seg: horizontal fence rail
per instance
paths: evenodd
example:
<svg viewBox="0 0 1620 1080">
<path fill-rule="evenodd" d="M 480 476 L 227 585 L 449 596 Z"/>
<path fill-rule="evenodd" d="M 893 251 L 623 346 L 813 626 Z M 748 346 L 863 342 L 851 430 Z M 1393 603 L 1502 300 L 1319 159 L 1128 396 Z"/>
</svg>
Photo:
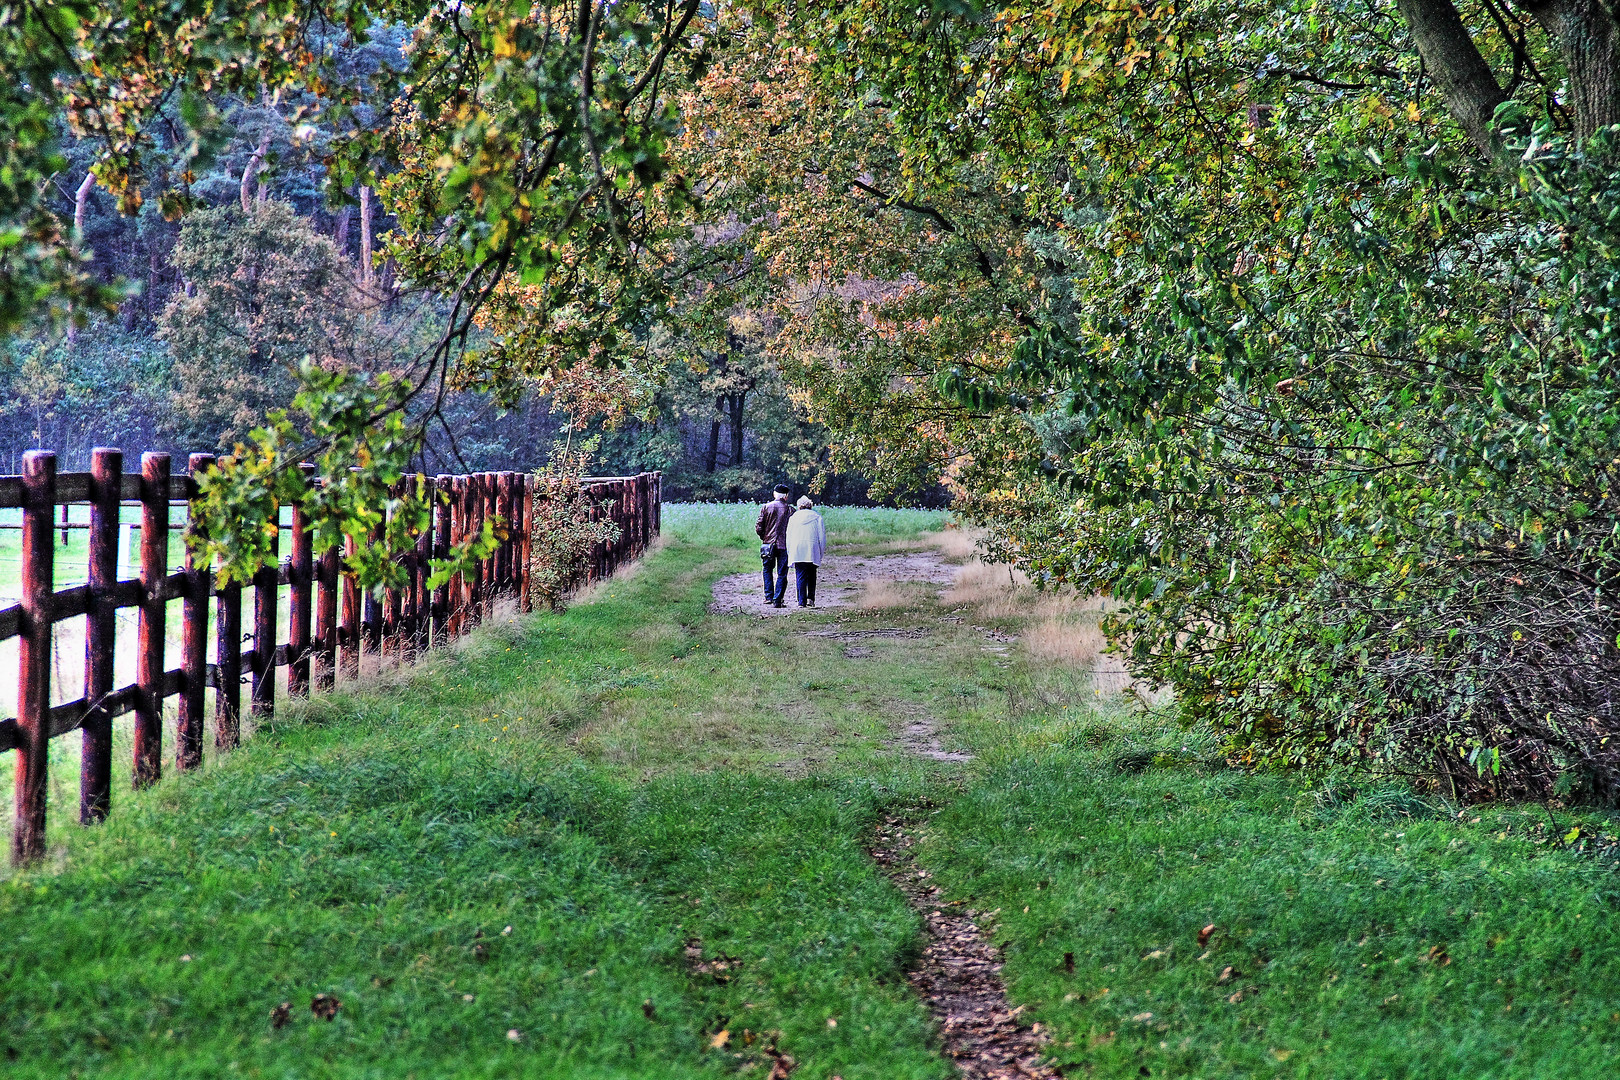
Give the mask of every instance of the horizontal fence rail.
<svg viewBox="0 0 1620 1080">
<path fill-rule="evenodd" d="M 360 677 L 363 656 L 376 668 L 397 667 L 472 630 L 505 601 L 529 612 L 533 521 L 547 490 L 534 475 L 510 471 L 422 477 L 433 504 L 430 526 L 398 558 L 405 583 L 373 595 L 343 571 L 338 550 L 314 555 L 313 523 L 299 506 L 291 507 L 287 556 L 260 570 L 249 584 L 218 585 L 211 567 L 195 565 L 188 548 L 178 571 L 171 567 L 171 533 L 187 524 L 172 522 L 171 506 L 189 506 L 197 496 L 196 476 L 214 465 L 212 455 L 191 454 L 186 474 L 173 474 L 168 453 L 144 453 L 139 474 L 124 474 L 121 450 L 96 448 L 89 473 L 57 473 L 53 452 L 26 453 L 21 476 L 0 476 L 0 508 L 22 509 L 20 602 L 0 608 L 0 642 L 18 638 L 17 715 L 0 721 L 0 751 L 15 750 L 15 814 L 11 850 L 14 865 L 30 861 L 45 853 L 48 740 L 81 730 L 80 823 L 100 822 L 110 810 L 114 718 L 134 712 L 133 783 L 143 788 L 162 775 L 164 704 L 175 697 L 174 767 L 190 770 L 202 763 L 207 690 L 211 688 L 215 747 L 226 751 L 240 743 L 242 686 L 248 687 L 250 716 L 262 721 L 274 716 L 278 669 L 285 668 L 286 696 L 298 699 Z M 647 549 L 661 525 L 661 476 L 645 473 L 631 477 L 602 477 L 580 480 L 593 519 L 614 521 L 618 535 L 589 551 L 580 575 L 585 582 L 606 576 Z M 83 696 L 51 705 L 54 625 L 85 616 Z M 481 530 L 490 518 L 510 523 L 503 541 L 475 568 L 429 590 L 430 561 Z M 66 544 L 69 528 L 89 532 L 85 583 L 56 590 L 56 531 Z M 134 682 L 115 687 L 119 609 L 136 609 Z M 122 506 L 139 505 L 138 577 L 119 578 L 120 565 L 137 558 L 133 533 L 120 553 Z M 181 600 L 178 667 L 169 667 L 168 608 Z M 88 503 L 89 523 L 68 523 L 66 507 Z M 381 527 L 371 537 L 346 537 L 346 551 L 381 541 Z M 288 626 L 278 628 L 284 591 Z M 215 659 L 207 659 L 212 628 Z"/>
</svg>

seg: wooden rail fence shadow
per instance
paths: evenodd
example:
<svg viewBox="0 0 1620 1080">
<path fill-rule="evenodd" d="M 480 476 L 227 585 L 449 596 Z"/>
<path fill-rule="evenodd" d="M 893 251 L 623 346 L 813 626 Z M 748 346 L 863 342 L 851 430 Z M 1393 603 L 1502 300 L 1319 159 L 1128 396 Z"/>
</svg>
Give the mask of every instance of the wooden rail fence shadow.
<svg viewBox="0 0 1620 1080">
<path fill-rule="evenodd" d="M 218 749 L 233 749 L 241 738 L 242 687 L 247 686 L 251 715 L 266 720 L 274 714 L 278 667 L 286 667 L 286 695 L 298 698 L 359 678 L 363 654 L 382 667 L 399 666 L 472 630 L 504 599 L 529 612 L 534 509 L 547 495 L 536 476 L 511 471 L 423 477 L 434 506 L 431 524 L 399 558 L 406 583 L 377 595 L 361 591 L 335 551 L 314 555 L 311 522 L 299 506 L 291 509 L 289 556 L 260 570 L 251 583 L 217 587 L 211 567 L 195 565 L 186 549 L 181 570 L 171 570 L 170 537 L 172 504 L 188 505 L 197 495 L 196 475 L 214 466 L 212 455 L 191 454 L 187 473 L 173 474 L 168 453 L 144 453 L 139 474 L 124 474 L 121 450 L 97 447 L 88 473 L 58 473 L 53 451 L 29 451 L 20 476 L 0 476 L 0 508 L 21 508 L 21 602 L 0 609 L 0 641 L 18 637 L 17 716 L 0 720 L 0 751 L 15 750 L 15 813 L 10 854 L 15 865 L 37 859 L 45 852 L 48 742 L 55 737 L 81 729 L 80 823 L 103 821 L 110 809 L 114 717 L 134 712 L 133 782 L 141 788 L 161 777 L 163 702 L 177 696 L 173 763 L 182 771 L 202 764 L 207 688 L 212 688 L 213 737 Z M 636 476 L 581 480 L 595 516 L 619 525 L 618 539 L 597 544 L 588 555 L 583 578 L 594 581 L 644 552 L 661 527 L 661 476 L 647 472 Z M 90 506 L 87 582 L 62 590 L 55 589 L 55 507 L 84 503 Z M 84 615 L 84 696 L 51 705 L 53 624 Z M 511 524 L 504 541 L 472 571 L 429 590 L 429 563 L 496 518 Z M 141 506 L 138 578 L 118 578 L 120 507 L 127 502 Z M 135 682 L 114 687 L 118 609 L 137 608 Z M 168 668 L 168 604 L 180 599 L 179 666 Z M 288 594 L 286 630 L 277 627 L 283 587 Z M 348 550 L 381 539 L 347 536 Z M 211 599 L 215 660 L 208 661 Z M 244 598 L 249 592 L 248 628 L 244 633 Z"/>
</svg>

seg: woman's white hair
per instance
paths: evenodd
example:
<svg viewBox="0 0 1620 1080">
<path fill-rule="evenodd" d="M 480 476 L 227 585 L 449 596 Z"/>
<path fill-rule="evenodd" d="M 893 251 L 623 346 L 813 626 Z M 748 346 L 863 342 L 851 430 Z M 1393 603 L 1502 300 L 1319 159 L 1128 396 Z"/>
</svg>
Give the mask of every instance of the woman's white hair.
<svg viewBox="0 0 1620 1080">
<path fill-rule="evenodd" d="M 808 509 L 814 506 L 813 500 L 811 500 L 809 496 L 805 495 L 800 497 L 797 502 L 798 509 Z"/>
</svg>

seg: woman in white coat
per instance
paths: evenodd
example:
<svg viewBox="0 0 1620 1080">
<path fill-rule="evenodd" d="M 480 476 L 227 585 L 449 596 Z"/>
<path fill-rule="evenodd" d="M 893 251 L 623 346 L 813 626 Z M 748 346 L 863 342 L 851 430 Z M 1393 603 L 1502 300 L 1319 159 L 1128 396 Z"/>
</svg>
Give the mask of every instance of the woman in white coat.
<svg viewBox="0 0 1620 1080">
<path fill-rule="evenodd" d="M 797 501 L 798 509 L 789 520 L 786 539 L 788 558 L 795 570 L 799 607 L 815 607 L 815 593 L 817 568 L 823 557 L 825 545 L 825 527 L 823 519 L 813 508 L 813 502 L 807 495 Z"/>
</svg>

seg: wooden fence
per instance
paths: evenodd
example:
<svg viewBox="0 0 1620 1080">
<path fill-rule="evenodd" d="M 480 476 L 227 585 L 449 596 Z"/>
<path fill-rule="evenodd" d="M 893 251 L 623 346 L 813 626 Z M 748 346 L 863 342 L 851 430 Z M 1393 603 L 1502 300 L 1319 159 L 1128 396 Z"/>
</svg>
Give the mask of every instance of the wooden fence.
<svg viewBox="0 0 1620 1080">
<path fill-rule="evenodd" d="M 140 788 L 161 777 L 164 701 L 175 696 L 174 766 L 186 771 L 202 764 L 207 688 L 213 688 L 214 742 L 226 750 L 240 742 L 242 686 L 247 685 L 251 716 L 263 719 L 274 715 L 278 667 L 285 667 L 286 694 L 301 697 L 359 678 L 363 654 L 382 667 L 396 666 L 468 632 L 505 600 L 530 611 L 530 561 L 535 501 L 546 497 L 535 476 L 512 472 L 426 477 L 434 507 L 431 526 L 400 559 L 406 583 L 373 596 L 342 571 L 338 551 L 313 555 L 311 522 L 298 506 L 291 509 L 289 556 L 261 570 L 249 585 L 216 586 L 211 568 L 195 565 L 187 549 L 180 570 L 171 568 L 172 504 L 189 504 L 197 492 L 194 476 L 214 465 L 212 455 L 191 454 L 188 474 L 173 474 L 168 453 L 144 453 L 139 474 L 124 474 L 122 452 L 98 447 L 88 473 L 57 473 L 54 452 L 29 451 L 20 476 L 0 476 L 0 508 L 21 508 L 21 602 L 0 609 L 0 641 L 18 637 L 17 716 L 0 721 L 0 751 L 15 749 L 15 816 L 10 854 L 15 865 L 40 857 L 45 851 L 48 742 L 57 736 L 81 729 L 80 823 L 104 820 L 110 808 L 114 717 L 134 712 L 133 781 Z M 582 485 L 594 502 L 593 514 L 617 522 L 621 535 L 589 552 L 584 577 L 594 580 L 644 551 L 660 527 L 660 475 L 646 472 L 636 477 L 587 479 Z M 473 571 L 429 590 L 429 561 L 479 530 L 492 516 L 513 523 L 504 542 Z M 84 696 L 51 705 L 54 624 L 84 615 Z M 87 581 L 56 590 L 55 530 L 88 529 Z M 116 611 L 137 608 L 135 682 L 115 688 Z M 122 581 L 117 573 L 121 505 L 140 505 L 139 576 Z M 179 667 L 168 668 L 168 606 L 181 600 Z M 88 503 L 88 525 L 56 524 L 56 507 Z M 208 661 L 210 599 L 214 600 L 214 660 Z M 283 586 L 288 594 L 286 632 L 277 627 Z M 381 537 L 347 537 L 348 550 Z M 244 633 L 244 596 L 249 592 L 248 631 Z"/>
</svg>

